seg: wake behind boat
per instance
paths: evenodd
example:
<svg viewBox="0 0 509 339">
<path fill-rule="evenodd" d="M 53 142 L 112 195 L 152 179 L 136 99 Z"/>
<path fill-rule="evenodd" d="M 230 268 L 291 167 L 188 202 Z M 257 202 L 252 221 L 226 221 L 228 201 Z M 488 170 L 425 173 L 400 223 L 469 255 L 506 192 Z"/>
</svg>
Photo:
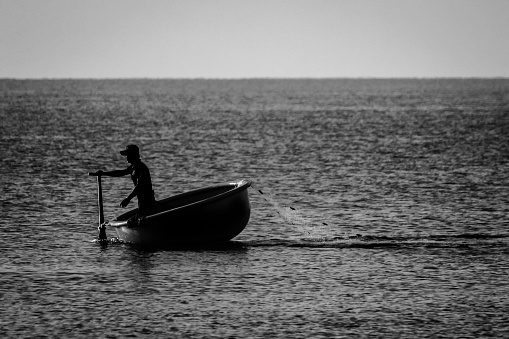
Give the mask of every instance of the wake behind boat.
<svg viewBox="0 0 509 339">
<path fill-rule="evenodd" d="M 252 184 L 245 179 L 238 182 L 212 186 L 194 190 L 157 201 L 155 210 L 149 215 L 142 217 L 134 226 L 132 221 L 138 210 L 134 209 L 121 215 L 107 223 L 103 223 L 102 208 L 102 197 L 100 177 L 97 173 L 89 173 L 98 177 L 98 190 L 100 217 L 100 233 L 99 240 L 105 240 L 104 227 L 114 228 L 118 237 L 122 241 L 145 245 L 156 246 L 205 245 L 223 243 L 232 239 L 242 232 L 248 223 L 250 215 L 250 206 L 247 189 Z"/>
</svg>

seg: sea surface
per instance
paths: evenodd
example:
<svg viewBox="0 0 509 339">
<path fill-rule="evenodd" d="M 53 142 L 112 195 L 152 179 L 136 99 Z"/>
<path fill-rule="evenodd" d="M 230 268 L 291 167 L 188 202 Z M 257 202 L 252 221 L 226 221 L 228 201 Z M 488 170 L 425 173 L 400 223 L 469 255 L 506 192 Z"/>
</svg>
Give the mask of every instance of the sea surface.
<svg viewBox="0 0 509 339">
<path fill-rule="evenodd" d="M 464 338 L 509 338 L 509 79 L 368 79 L 126 80 L 4 80 L 0 80 L 0 337 L 5 338 Z M 98 218 L 96 182 L 87 172 L 127 168 L 128 164 L 119 153 L 129 142 L 139 145 L 143 161 L 150 167 L 157 199 L 205 186 L 244 179 L 250 180 L 251 219 L 245 230 L 230 243 L 210 248 L 172 249 L 144 248 L 115 240 L 114 231 L 107 229 L 109 243 L 96 242 Z M 104 212 L 107 220 L 125 211 L 117 206 L 133 187 L 127 178 L 103 178 Z"/>
</svg>

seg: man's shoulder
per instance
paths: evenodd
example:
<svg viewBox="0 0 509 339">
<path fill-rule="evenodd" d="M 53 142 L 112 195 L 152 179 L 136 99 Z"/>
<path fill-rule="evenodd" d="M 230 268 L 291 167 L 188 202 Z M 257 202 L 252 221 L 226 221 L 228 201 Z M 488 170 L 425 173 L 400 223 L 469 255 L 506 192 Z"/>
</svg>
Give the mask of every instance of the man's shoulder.
<svg viewBox="0 0 509 339">
<path fill-rule="evenodd" d="M 135 164 L 131 165 L 135 170 L 142 171 L 146 170 L 147 171 L 149 170 L 147 165 L 141 161 L 140 161 Z"/>
</svg>

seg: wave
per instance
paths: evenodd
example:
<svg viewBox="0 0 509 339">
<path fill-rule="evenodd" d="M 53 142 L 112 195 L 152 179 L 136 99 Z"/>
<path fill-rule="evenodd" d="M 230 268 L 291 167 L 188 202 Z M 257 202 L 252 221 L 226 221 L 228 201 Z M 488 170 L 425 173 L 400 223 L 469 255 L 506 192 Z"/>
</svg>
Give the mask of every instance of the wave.
<svg viewBox="0 0 509 339">
<path fill-rule="evenodd" d="M 503 234 L 498 235 L 488 234 L 479 234 L 465 233 L 467 234 L 451 235 L 408 236 L 381 236 L 359 235 L 344 237 L 340 237 L 336 236 L 332 237 L 281 239 L 276 238 L 257 240 L 250 240 L 238 242 L 248 247 L 273 247 L 277 246 L 284 247 L 330 248 L 454 248 L 499 247 L 509 249 L 509 235 Z"/>
<path fill-rule="evenodd" d="M 466 234 L 450 235 L 406 236 L 384 236 L 358 235 L 342 237 L 336 236 L 331 237 L 293 238 L 287 239 L 277 238 L 237 240 L 233 240 L 225 243 L 204 245 L 173 245 L 166 249 L 177 250 L 214 250 L 223 251 L 240 250 L 244 251 L 250 248 L 271 247 L 302 248 L 334 248 L 343 249 L 353 248 L 376 249 L 424 249 L 428 248 L 459 249 L 487 249 L 492 250 L 497 249 L 501 249 L 509 254 L 509 234 L 499 234 L 465 233 Z M 116 238 L 111 238 L 103 241 L 96 239 L 91 241 L 102 245 L 121 244 L 127 244 L 135 246 L 145 250 L 151 249 L 149 247 L 125 242 Z M 153 248 L 155 250 L 162 248 Z"/>
</svg>

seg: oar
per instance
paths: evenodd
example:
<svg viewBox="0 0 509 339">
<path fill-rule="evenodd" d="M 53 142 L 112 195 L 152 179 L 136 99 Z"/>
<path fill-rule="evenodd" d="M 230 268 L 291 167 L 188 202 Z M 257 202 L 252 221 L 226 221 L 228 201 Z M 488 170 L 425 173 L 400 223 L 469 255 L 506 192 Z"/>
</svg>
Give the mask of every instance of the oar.
<svg viewBox="0 0 509 339">
<path fill-rule="evenodd" d="M 96 176 L 97 178 L 98 196 L 99 214 L 98 239 L 99 241 L 103 241 L 107 240 L 104 223 L 104 213 L 103 208 L 102 193 L 101 174 L 102 173 L 98 172 L 93 173 L 89 172 L 89 176 Z"/>
</svg>

